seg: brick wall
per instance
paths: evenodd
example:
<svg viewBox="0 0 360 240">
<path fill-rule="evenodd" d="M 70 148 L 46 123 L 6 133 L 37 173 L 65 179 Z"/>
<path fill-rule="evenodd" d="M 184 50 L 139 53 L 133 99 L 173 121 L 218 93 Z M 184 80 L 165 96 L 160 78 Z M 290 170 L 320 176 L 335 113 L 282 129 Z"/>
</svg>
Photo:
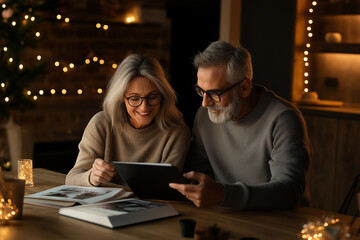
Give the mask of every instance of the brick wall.
<svg viewBox="0 0 360 240">
<path fill-rule="evenodd" d="M 48 62 L 46 74 L 28 88 L 32 93 L 38 96 L 35 109 L 17 115 L 17 119 L 27 128 L 32 129 L 34 142 L 53 142 L 80 139 L 85 126 L 93 114 L 99 111 L 104 94 L 97 93 L 98 88 L 105 90 L 108 81 L 115 70 L 111 67 L 112 63 L 118 63 L 126 56 L 131 53 L 140 53 L 150 55 L 158 59 L 167 73 L 169 72 L 170 52 L 170 20 L 157 17 L 155 22 L 149 21 L 136 24 L 123 24 L 123 19 L 129 9 L 136 8 L 155 10 L 154 13 L 165 12 L 165 1 L 83 1 L 59 1 L 55 8 L 44 11 L 39 28 L 43 39 L 38 49 L 29 51 L 27 55 L 30 60 L 32 56 L 41 55 L 44 62 Z M 89 64 L 85 64 L 84 60 L 95 56 L 106 61 L 103 65 L 93 61 Z M 55 19 L 57 13 L 70 18 L 70 23 Z M 98 29 L 94 26 L 97 22 L 109 25 L 109 30 Z M 67 66 L 73 62 L 75 67 L 63 73 L 62 66 Z M 59 61 L 62 67 L 55 67 L 54 61 Z M 50 94 L 50 89 L 55 89 L 57 94 Z M 60 90 L 67 89 L 67 94 L 63 95 Z M 39 95 L 38 90 L 43 90 L 45 95 Z M 83 93 L 79 95 L 76 89 L 82 89 Z"/>
</svg>

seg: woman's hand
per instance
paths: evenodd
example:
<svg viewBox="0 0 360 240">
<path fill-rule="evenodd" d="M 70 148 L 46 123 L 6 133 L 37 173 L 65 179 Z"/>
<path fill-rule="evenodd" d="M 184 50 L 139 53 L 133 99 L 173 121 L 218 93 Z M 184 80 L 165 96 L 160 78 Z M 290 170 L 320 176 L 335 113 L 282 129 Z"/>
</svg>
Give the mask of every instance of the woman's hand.
<svg viewBox="0 0 360 240">
<path fill-rule="evenodd" d="M 106 162 L 103 160 L 99 158 L 96 158 L 94 162 L 91 169 L 90 178 L 90 183 L 95 186 L 99 186 L 100 184 L 109 182 L 116 174 L 116 172 L 114 168 L 111 164 Z"/>
</svg>

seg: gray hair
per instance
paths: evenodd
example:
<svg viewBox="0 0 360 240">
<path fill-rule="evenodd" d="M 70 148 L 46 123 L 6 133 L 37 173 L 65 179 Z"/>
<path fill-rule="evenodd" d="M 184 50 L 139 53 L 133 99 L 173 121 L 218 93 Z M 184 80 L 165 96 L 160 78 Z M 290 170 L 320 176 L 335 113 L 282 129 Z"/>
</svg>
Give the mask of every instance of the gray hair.
<svg viewBox="0 0 360 240">
<path fill-rule="evenodd" d="M 197 70 L 200 67 L 208 67 L 218 65 L 223 65 L 227 66 L 226 77 L 227 82 L 233 84 L 246 79 L 252 80 L 253 76 L 253 72 L 250 53 L 246 49 L 242 47 L 237 48 L 228 43 L 224 41 L 217 41 L 210 44 L 204 51 L 197 54 L 194 59 L 194 66 Z"/>
<path fill-rule="evenodd" d="M 180 122 L 182 122 L 182 116 L 180 112 L 175 106 L 177 99 L 175 92 L 167 80 L 160 64 L 155 58 L 136 54 L 132 54 L 125 58 L 119 66 L 109 82 L 106 95 L 103 102 L 103 108 L 105 115 L 111 122 L 112 126 L 120 129 L 128 119 L 127 113 L 124 101 L 124 93 L 126 92 L 129 82 L 136 77 L 144 77 L 150 80 L 154 84 L 161 94 L 162 98 L 160 109 L 156 117 L 155 121 L 162 130 L 166 130 L 167 128 Z"/>
</svg>

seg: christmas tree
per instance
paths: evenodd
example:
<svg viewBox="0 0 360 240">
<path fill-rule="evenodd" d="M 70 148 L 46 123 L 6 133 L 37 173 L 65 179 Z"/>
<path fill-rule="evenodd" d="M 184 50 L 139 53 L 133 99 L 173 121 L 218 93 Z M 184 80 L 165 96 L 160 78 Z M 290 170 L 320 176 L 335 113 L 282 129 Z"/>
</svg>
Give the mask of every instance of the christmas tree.
<svg viewBox="0 0 360 240">
<path fill-rule="evenodd" d="M 45 4 L 45 0 L 0 0 L 0 9 L 1 13 L 0 20 L 0 118 L 8 117 L 12 111 L 24 111 L 34 105 L 34 100 L 27 93 L 27 86 L 38 78 L 44 72 L 45 64 L 38 61 L 42 57 L 29 54 L 29 49 L 36 49 L 38 42 L 41 38 L 41 34 L 37 30 L 37 26 L 39 22 L 40 18 L 37 14 L 38 10 Z"/>
</svg>

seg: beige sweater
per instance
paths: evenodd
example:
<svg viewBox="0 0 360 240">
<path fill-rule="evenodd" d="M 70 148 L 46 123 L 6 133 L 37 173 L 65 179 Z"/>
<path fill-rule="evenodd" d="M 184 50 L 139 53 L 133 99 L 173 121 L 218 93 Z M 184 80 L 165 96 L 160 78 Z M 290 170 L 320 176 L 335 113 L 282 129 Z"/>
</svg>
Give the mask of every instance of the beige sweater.
<svg viewBox="0 0 360 240">
<path fill-rule="evenodd" d="M 122 130 L 113 130 L 111 124 L 106 118 L 103 112 L 96 113 L 88 124 L 85 130 L 81 141 L 79 145 L 79 153 L 74 167 L 69 172 L 66 177 L 66 184 L 72 185 L 91 186 L 89 180 L 90 170 L 95 159 L 99 158 L 103 159 L 107 162 L 117 161 L 124 162 L 132 162 L 169 163 L 175 166 L 182 172 L 184 162 L 190 143 L 190 129 L 184 124 L 180 124 L 175 127 L 169 129 L 165 132 L 158 128 L 156 124 L 152 124 L 146 128 L 140 129 L 133 128 L 129 123 Z"/>
</svg>

